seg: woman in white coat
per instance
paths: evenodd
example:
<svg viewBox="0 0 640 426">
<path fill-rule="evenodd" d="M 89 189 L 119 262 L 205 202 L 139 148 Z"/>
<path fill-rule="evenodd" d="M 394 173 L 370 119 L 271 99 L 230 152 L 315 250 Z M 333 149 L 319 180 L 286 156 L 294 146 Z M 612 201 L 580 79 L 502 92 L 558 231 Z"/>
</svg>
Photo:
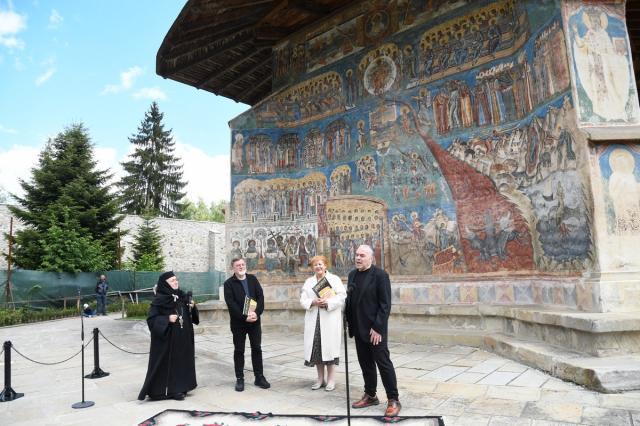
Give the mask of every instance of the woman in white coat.
<svg viewBox="0 0 640 426">
<path fill-rule="evenodd" d="M 328 260 L 323 256 L 315 256 L 309 261 L 315 274 L 306 280 L 301 291 L 300 303 L 305 310 L 304 343 L 305 366 L 316 366 L 318 378 L 316 382 L 312 385 L 311 389 L 316 390 L 324 386 L 326 391 L 331 391 L 335 389 L 335 368 L 338 364 L 341 349 L 342 313 L 346 296 L 346 290 L 339 277 L 326 271 Z M 320 297 L 313 289 L 324 277 L 332 288 L 329 292 L 336 294 Z M 325 365 L 327 373 L 325 382 Z"/>
</svg>

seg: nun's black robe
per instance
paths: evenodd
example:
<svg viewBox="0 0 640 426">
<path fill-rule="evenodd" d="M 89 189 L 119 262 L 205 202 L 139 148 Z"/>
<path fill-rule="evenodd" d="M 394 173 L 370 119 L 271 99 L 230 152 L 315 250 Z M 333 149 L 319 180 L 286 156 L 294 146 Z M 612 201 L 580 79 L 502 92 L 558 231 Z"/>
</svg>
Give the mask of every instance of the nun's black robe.
<svg viewBox="0 0 640 426">
<path fill-rule="evenodd" d="M 171 398 L 175 395 L 193 390 L 197 386 L 195 369 L 194 336 L 193 324 L 199 324 L 199 314 L 196 306 L 189 310 L 187 296 L 180 290 L 174 290 L 166 283 L 158 283 L 157 293 L 152 302 L 147 321 L 151 336 L 150 352 L 147 373 L 144 384 L 138 396 L 138 400 L 144 400 L 147 395 L 153 399 L 160 399 Z M 181 315 L 183 319 L 182 328 L 178 320 L 174 323 L 169 323 L 169 316 L 173 314 Z"/>
</svg>

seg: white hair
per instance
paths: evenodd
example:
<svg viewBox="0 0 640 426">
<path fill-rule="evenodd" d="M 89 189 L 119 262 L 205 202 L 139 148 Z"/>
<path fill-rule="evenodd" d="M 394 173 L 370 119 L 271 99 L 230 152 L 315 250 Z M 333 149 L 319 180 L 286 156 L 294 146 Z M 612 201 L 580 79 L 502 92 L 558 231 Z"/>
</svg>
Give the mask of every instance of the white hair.
<svg viewBox="0 0 640 426">
<path fill-rule="evenodd" d="M 374 253 L 374 251 L 370 246 L 366 244 L 363 244 L 358 247 L 359 250 L 361 248 L 366 250 L 367 251 L 369 255 L 373 257 Z"/>
</svg>

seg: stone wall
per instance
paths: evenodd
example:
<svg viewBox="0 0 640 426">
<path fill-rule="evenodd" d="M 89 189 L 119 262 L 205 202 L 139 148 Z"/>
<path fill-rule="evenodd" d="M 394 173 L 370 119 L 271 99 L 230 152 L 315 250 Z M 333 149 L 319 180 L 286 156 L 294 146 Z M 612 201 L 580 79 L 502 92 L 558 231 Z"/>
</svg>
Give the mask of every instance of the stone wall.
<svg viewBox="0 0 640 426">
<path fill-rule="evenodd" d="M 166 269 L 187 272 L 204 272 L 212 270 L 224 271 L 226 268 L 224 243 L 225 225 L 221 223 L 174 219 L 158 218 L 153 221 L 158 225 L 160 233 L 163 238 L 163 251 Z M 122 234 L 121 243 L 125 249 L 123 261 L 131 257 L 131 246 L 138 227 L 143 223 L 143 218 L 133 215 L 126 215 L 120 226 Z M 0 231 L 2 235 L 9 233 L 10 219 L 11 215 L 6 204 L 0 204 Z M 5 257 L 0 257 L 0 269 L 7 268 L 7 263 Z M 21 223 L 14 220 L 14 233 L 23 227 Z M 3 244 L 0 251 L 7 252 L 6 242 L 3 238 Z"/>
</svg>

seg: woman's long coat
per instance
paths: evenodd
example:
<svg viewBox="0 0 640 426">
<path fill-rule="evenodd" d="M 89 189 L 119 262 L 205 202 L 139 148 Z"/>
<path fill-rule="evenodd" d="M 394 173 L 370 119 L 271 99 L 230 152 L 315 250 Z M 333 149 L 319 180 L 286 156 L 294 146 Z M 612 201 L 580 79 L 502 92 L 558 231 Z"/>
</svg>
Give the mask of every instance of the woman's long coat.
<svg viewBox="0 0 640 426">
<path fill-rule="evenodd" d="M 333 298 L 328 299 L 328 309 L 320 308 L 311 305 L 312 301 L 318 297 L 312 289 L 318 281 L 314 275 L 306 280 L 301 291 L 300 302 L 305 311 L 304 340 L 304 357 L 305 361 L 310 361 L 317 318 L 320 310 L 320 325 L 322 356 L 322 361 L 331 361 L 339 357 L 341 352 L 342 332 L 342 313 L 346 296 L 346 291 L 341 279 L 337 276 L 327 272 L 326 277 L 336 294 Z"/>
</svg>

